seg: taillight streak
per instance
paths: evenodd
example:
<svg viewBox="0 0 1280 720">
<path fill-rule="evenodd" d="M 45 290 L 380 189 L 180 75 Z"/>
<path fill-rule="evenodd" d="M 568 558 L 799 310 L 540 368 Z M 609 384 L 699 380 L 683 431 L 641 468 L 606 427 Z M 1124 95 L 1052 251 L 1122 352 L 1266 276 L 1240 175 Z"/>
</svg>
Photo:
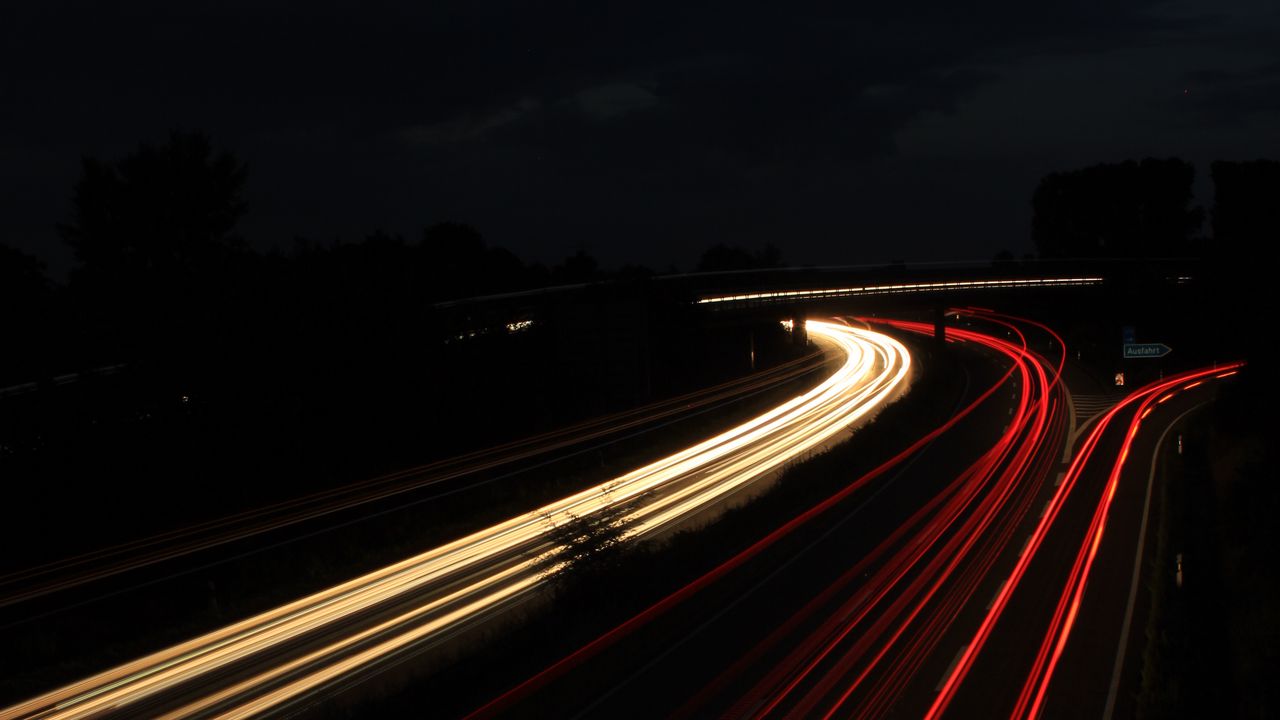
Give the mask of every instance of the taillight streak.
<svg viewBox="0 0 1280 720">
<path fill-rule="evenodd" d="M 1091 431 L 1074 459 L 1010 577 L 1001 590 L 927 714 L 927 718 L 937 717 L 945 710 L 969 671 L 1030 564 L 1037 554 L 1045 537 L 1112 419 L 1126 407 L 1139 400 L 1143 400 L 1129 428 L 1097 510 L 1077 557 L 1029 677 L 1021 694 L 1013 716 L 1035 717 L 1047 685 L 1075 618 L 1087 576 L 1105 527 L 1106 511 L 1115 492 L 1121 467 L 1128 453 L 1143 411 L 1151 406 L 1156 396 L 1189 379 L 1199 378 L 1216 370 L 1200 370 L 1181 374 L 1136 390 L 1107 412 Z M 1171 393 L 1153 404 L 1159 404 L 1169 399 Z"/>
<path fill-rule="evenodd" d="M 921 530 L 916 541 L 898 551 L 854 597 L 829 615 L 829 620 L 803 642 L 734 706 L 739 713 L 760 705 L 753 717 L 763 717 L 774 711 L 859 626 L 893 587 L 903 580 L 969 510 L 969 517 L 894 601 L 788 713 L 791 717 L 809 715 L 883 635 L 890 634 L 855 679 L 847 683 L 825 715 L 830 716 L 849 698 L 950 579 L 993 523 L 1009 514 L 1020 521 L 1035 495 L 1020 479 L 1044 472 L 1047 455 L 1041 457 L 1035 472 L 1027 474 L 1028 463 L 1045 441 L 1045 423 L 1050 414 L 1049 391 L 1056 387 L 1061 368 L 1061 360 L 1051 382 L 1046 376 L 1042 364 L 1030 356 L 1020 330 L 1009 322 L 992 317 L 1018 335 L 1022 346 L 970 331 L 948 329 L 948 334 L 987 345 L 1010 356 L 1021 374 L 1023 393 L 1014 419 L 996 444 L 878 547 L 872 557 L 878 557 L 888 542 L 895 542 L 945 498 L 950 498 L 936 519 Z M 694 701 L 703 700 L 785 635 L 870 565 L 866 557 L 706 688 Z M 943 596 L 943 607 L 952 608 L 965 603 L 1009 540 L 1016 523 L 1006 520 Z M 892 663 L 913 674 L 955 615 L 940 612 L 929 616 L 921 632 Z M 894 327 L 931 334 L 933 325 L 893 321 Z M 994 488 L 974 507 L 979 491 L 991 484 L 997 470 L 1008 459 L 1003 472 L 994 482 Z M 1011 513 L 1000 513 L 1016 493 L 1020 493 Z M 1018 436 L 1027 435 L 1009 460 L 1008 455 Z M 877 689 L 870 701 L 875 702 L 893 689 Z M 1027 409 L 1035 393 L 1036 409 L 1029 422 Z M 901 685 L 906 679 L 891 672 L 887 677 Z"/>
<path fill-rule="evenodd" d="M 1218 373 L 1218 369 L 1204 369 L 1190 372 L 1142 389 L 1130 396 L 1130 401 L 1142 397 L 1142 402 L 1132 419 L 1122 447 L 1112 466 L 1105 491 L 1094 513 L 1090 526 L 1079 551 L 1069 580 L 1062 593 L 1054 619 L 1042 642 L 1035 664 L 1024 685 L 1012 716 L 1034 718 L 1039 715 L 1049 685 L 1075 622 L 1089 576 L 1105 531 L 1112 500 L 1117 490 L 1123 467 L 1142 422 L 1154 407 L 1153 398 L 1159 393 L 1189 379 L 1195 379 L 1180 390 L 1188 390 L 1204 384 L 1206 376 Z"/>
<path fill-rule="evenodd" d="M 726 561 L 537 673 L 468 714 L 467 718 L 490 717 L 533 693 L 674 608 L 817 517 L 825 513 L 914 454 L 960 422 L 1001 388 L 1015 370 L 1012 366 L 1000 379 L 954 416 L 918 439 L 899 453 L 830 496 L 775 529 Z"/>
</svg>

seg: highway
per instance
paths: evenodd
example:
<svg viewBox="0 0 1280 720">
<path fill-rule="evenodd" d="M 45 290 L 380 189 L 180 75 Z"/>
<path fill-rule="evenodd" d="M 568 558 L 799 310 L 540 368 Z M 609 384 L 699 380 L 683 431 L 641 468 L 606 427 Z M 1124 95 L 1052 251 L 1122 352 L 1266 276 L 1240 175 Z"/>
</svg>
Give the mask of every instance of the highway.
<svg viewBox="0 0 1280 720">
<path fill-rule="evenodd" d="M 547 578 L 544 568 L 557 551 L 551 540 L 557 529 L 576 518 L 622 508 L 629 538 L 651 537 L 691 522 L 746 488 L 765 479 L 790 460 L 819 447 L 905 390 L 911 371 L 911 358 L 903 345 L 888 335 L 839 323 L 809 321 L 809 336 L 844 357 L 844 362 L 817 387 L 740 426 L 605 483 L 390 566 L 0 711 L 0 718 L 70 718 L 116 716 L 186 717 L 191 716 L 244 717 L 301 707 L 339 683 L 407 653 L 441 645 L 485 621 L 535 598 Z"/>
<path fill-rule="evenodd" d="M 1030 349 L 1019 326 L 996 318 L 986 332 L 948 328 L 948 338 L 975 378 L 943 424 L 918 428 L 918 437 L 905 448 L 888 448 L 891 457 L 804 512 L 782 524 L 711 571 L 474 711 L 473 718 L 502 715 L 737 717 L 863 715 L 868 701 L 887 707 L 902 693 L 904 681 L 932 672 L 924 667 L 957 614 L 954 606 L 969 602 L 995 557 L 1016 541 L 1009 530 L 1028 511 L 1050 461 L 1060 455 L 1064 413 L 1058 376 L 1063 350 L 1059 340 L 1052 362 Z M 932 325 L 897 322 L 896 330 L 931 335 Z M 599 692 L 582 691 L 606 683 Z"/>
<path fill-rule="evenodd" d="M 921 430 L 921 439 L 807 511 L 781 524 L 716 568 L 475 708 L 469 717 L 518 716 L 553 717 L 661 716 L 666 717 L 1097 717 L 1116 710 L 1113 690 L 1121 672 L 1134 673 L 1132 617 L 1133 589 L 1138 582 L 1135 543 L 1149 531 L 1141 522 L 1155 449 L 1195 395 L 1237 372 L 1237 364 L 1180 373 L 1117 397 L 1113 407 L 1078 428 L 1062 373 L 1067 352 L 1060 338 L 1042 324 L 977 309 L 960 315 L 976 329 L 947 328 L 948 341 L 978 378 L 984 365 L 1002 367 L 1003 374 L 971 390 L 951 422 Z M 894 321 L 897 330 L 930 334 L 932 326 Z"/>
<path fill-rule="evenodd" d="M 1058 490 L 1029 540 L 1028 551 L 1012 572 L 1029 580 L 1023 593 L 1006 597 L 991 607 L 981 629 L 970 641 L 977 650 L 987 643 L 998 649 L 961 665 L 954 674 L 953 689 L 940 695 L 933 708 L 937 713 L 949 707 L 958 715 L 987 707 L 1016 718 L 1115 716 L 1117 704 L 1128 708 L 1129 697 L 1119 689 L 1124 675 L 1135 689 L 1142 646 L 1132 627 L 1134 611 L 1146 612 L 1137 602 L 1149 528 L 1155 463 L 1172 427 L 1195 409 L 1210 401 L 1216 383 L 1238 374 L 1239 363 L 1178 373 L 1130 392 L 1093 424 L 1075 448 Z M 997 668 L 1015 672 L 1020 682 L 993 683 L 989 675 Z"/>
<path fill-rule="evenodd" d="M 931 666 L 948 653 L 943 642 L 961 617 L 960 610 L 984 599 L 983 587 L 1001 556 L 1018 549 L 1015 528 L 1034 507 L 1035 497 L 1060 446 L 1064 418 L 1060 377 L 1063 361 L 1061 340 L 1054 343 L 1058 355 L 1049 360 L 1030 351 L 1020 326 L 993 316 L 986 319 L 1016 334 L 1014 341 L 971 330 L 955 330 L 956 340 L 983 345 L 1006 356 L 1015 370 L 1017 399 L 1001 432 L 985 452 L 953 477 L 889 536 L 821 593 L 825 603 L 811 602 L 798 613 L 798 620 L 819 612 L 822 621 L 788 652 L 784 660 L 768 671 L 734 707 L 755 708 L 749 716 L 883 716 L 912 696 L 909 686 L 931 679 Z M 932 328 L 895 323 L 905 329 L 927 332 Z M 859 590 L 848 597 L 853 580 L 861 580 Z"/>
</svg>

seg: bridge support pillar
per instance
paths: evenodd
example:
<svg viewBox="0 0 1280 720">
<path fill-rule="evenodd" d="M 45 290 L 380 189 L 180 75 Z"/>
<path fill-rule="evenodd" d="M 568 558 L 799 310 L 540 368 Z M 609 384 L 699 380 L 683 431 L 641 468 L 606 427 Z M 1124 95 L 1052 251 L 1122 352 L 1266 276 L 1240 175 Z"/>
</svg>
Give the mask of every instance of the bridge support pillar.
<svg viewBox="0 0 1280 720">
<path fill-rule="evenodd" d="M 946 307 L 944 303 L 936 303 L 934 307 L 934 344 L 940 348 L 945 346 Z"/>
</svg>

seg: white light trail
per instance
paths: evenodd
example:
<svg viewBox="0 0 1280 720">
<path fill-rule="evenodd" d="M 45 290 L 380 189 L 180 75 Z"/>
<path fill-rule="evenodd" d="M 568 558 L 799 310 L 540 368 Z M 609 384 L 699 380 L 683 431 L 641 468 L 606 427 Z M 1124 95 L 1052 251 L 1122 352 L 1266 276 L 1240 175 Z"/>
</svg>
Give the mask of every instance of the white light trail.
<svg viewBox="0 0 1280 720">
<path fill-rule="evenodd" d="M 825 442 L 902 391 L 912 363 L 905 347 L 887 335 L 835 323 L 808 321 L 809 336 L 829 343 L 846 357 L 844 364 L 818 386 L 758 417 L 696 445 L 597 486 L 350 581 L 0 711 L 0 718 L 81 718 L 116 712 L 127 714 L 137 702 L 165 704 L 162 693 L 180 694 L 186 704 L 172 708 L 166 718 L 213 712 L 231 717 L 260 713 L 296 699 L 400 651 L 444 641 L 465 626 L 525 600 L 544 582 L 540 560 L 555 550 L 550 535 L 560 524 L 626 503 L 631 536 L 653 536 L 724 501 L 732 493 L 769 475 L 787 462 Z"/>
</svg>

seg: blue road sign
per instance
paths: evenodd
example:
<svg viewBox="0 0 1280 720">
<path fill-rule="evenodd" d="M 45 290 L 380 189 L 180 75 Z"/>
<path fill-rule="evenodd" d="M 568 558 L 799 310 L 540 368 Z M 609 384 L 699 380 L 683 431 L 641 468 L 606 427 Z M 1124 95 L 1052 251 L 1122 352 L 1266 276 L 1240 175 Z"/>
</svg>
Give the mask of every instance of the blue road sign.
<svg viewBox="0 0 1280 720">
<path fill-rule="evenodd" d="M 1123 346 L 1123 357 L 1127 359 L 1132 358 L 1158 358 L 1168 354 L 1173 349 L 1166 345 L 1161 343 L 1125 343 Z"/>
<path fill-rule="evenodd" d="M 1134 326 L 1122 326 L 1122 342 L 1125 344 L 1134 344 L 1136 341 L 1136 335 Z"/>
</svg>

